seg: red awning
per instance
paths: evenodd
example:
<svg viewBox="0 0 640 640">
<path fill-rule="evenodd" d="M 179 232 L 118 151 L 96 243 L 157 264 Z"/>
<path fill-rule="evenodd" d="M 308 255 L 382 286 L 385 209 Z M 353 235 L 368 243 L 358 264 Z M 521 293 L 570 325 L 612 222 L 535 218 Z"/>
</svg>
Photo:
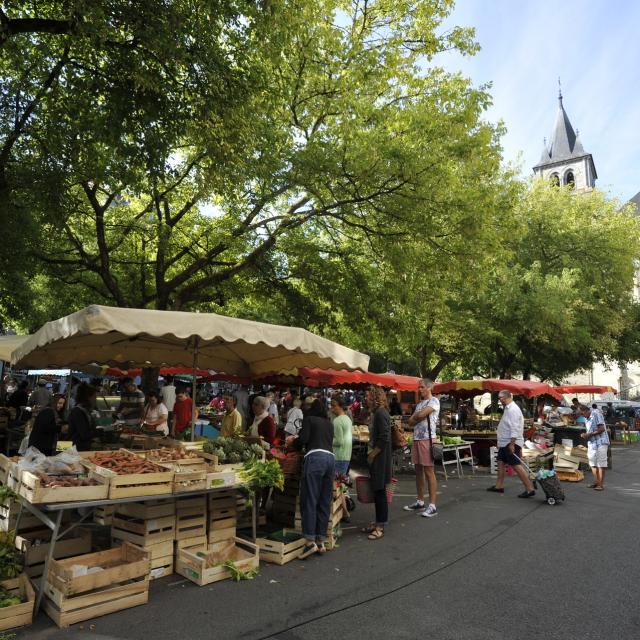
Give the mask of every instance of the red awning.
<svg viewBox="0 0 640 640">
<path fill-rule="evenodd" d="M 537 396 L 547 395 L 561 401 L 562 397 L 558 391 L 546 383 L 527 380 L 512 380 L 490 379 L 486 380 L 457 380 L 434 384 L 433 394 L 445 394 L 463 398 L 467 398 L 487 392 L 497 392 L 501 390 L 508 390 L 514 395 L 520 395 L 530 399 Z"/>
<path fill-rule="evenodd" d="M 553 388 L 561 394 L 579 394 L 583 393 L 588 394 L 597 394 L 610 393 L 617 394 L 617 390 L 611 386 L 593 385 L 560 385 Z"/>
</svg>

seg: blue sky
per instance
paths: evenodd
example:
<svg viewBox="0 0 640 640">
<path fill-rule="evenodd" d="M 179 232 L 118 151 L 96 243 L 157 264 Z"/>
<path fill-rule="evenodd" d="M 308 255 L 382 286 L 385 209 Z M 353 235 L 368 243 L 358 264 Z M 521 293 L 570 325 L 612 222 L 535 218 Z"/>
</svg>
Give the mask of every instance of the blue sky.
<svg viewBox="0 0 640 640">
<path fill-rule="evenodd" d="M 579 130 L 585 150 L 593 154 L 598 176 L 597 186 L 624 200 L 628 199 L 640 190 L 640 44 L 638 38 L 640 19 L 640 3 L 635 0 L 459 0 L 449 23 L 475 27 L 477 40 L 483 49 L 473 58 L 465 58 L 458 54 L 444 56 L 437 61 L 451 70 L 459 70 L 477 85 L 491 81 L 494 103 L 486 118 L 492 121 L 502 120 L 508 129 L 503 141 L 505 161 L 520 161 L 524 173 L 529 173 L 540 157 L 544 137 L 550 137 L 557 109 L 558 76 L 561 77 L 565 108 L 574 128 Z"/>
</svg>

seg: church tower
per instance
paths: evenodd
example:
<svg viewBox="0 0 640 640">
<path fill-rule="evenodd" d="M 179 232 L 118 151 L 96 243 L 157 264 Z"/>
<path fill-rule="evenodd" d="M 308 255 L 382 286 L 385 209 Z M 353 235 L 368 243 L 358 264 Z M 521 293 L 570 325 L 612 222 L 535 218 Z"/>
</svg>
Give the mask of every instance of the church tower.
<svg viewBox="0 0 640 640">
<path fill-rule="evenodd" d="M 585 192 L 594 188 L 597 175 L 593 159 L 591 153 L 586 153 L 580 140 L 579 133 L 575 132 L 564 109 L 562 93 L 560 89 L 558 100 L 559 102 L 555 125 L 550 144 L 545 143 L 541 158 L 538 164 L 533 168 L 534 174 L 559 185 L 572 185 L 576 192 Z"/>
</svg>

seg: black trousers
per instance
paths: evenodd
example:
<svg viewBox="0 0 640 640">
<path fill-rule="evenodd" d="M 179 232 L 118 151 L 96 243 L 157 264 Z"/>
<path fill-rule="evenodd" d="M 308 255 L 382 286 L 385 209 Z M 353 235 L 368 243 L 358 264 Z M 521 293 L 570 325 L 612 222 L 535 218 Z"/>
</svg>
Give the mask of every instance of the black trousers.
<svg viewBox="0 0 640 640">
<path fill-rule="evenodd" d="M 386 489 L 374 491 L 375 517 L 376 525 L 383 526 L 388 523 L 388 504 L 387 500 Z"/>
</svg>

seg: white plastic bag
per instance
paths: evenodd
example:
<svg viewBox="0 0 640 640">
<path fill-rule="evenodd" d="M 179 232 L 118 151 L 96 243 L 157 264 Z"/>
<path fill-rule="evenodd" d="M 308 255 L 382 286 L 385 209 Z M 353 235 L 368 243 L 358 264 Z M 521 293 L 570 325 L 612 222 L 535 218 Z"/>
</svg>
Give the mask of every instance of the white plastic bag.
<svg viewBox="0 0 640 640">
<path fill-rule="evenodd" d="M 31 471 L 32 473 L 41 472 L 46 472 L 47 461 L 47 457 L 35 447 L 31 446 L 26 449 L 22 458 L 17 464 L 19 471 Z"/>
<path fill-rule="evenodd" d="M 47 465 L 48 463 L 47 473 L 68 475 L 80 473 L 84 473 L 84 469 L 81 464 L 81 457 L 74 446 L 69 449 L 55 456 L 47 458 Z"/>
</svg>

